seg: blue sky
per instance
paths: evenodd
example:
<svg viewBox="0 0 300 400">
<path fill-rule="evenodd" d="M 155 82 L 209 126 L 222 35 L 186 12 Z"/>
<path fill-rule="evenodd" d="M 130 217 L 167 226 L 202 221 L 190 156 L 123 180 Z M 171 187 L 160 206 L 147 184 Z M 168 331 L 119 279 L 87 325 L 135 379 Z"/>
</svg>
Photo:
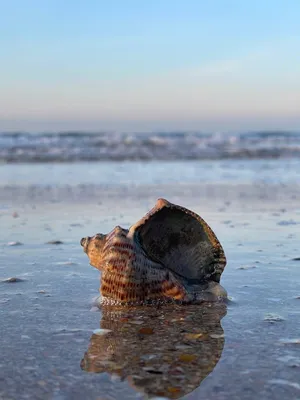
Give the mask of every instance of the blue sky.
<svg viewBox="0 0 300 400">
<path fill-rule="evenodd" d="M 211 0 L 158 0 L 146 1 L 138 0 L 85 1 L 67 0 L 0 0 L 0 130 L 15 129 L 97 129 L 103 128 L 128 129 L 221 129 L 283 128 L 300 129 L 300 0 L 290 0 Z"/>
</svg>

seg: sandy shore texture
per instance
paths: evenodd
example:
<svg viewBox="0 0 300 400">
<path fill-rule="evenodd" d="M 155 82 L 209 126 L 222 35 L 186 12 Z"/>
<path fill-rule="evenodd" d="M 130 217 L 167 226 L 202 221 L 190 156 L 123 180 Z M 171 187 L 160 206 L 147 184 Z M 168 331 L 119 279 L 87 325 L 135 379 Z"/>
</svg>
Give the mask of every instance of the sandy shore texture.
<svg viewBox="0 0 300 400">
<path fill-rule="evenodd" d="M 113 185 L 101 180 L 101 170 L 98 180 L 58 184 L 59 172 L 55 182 L 41 179 L 41 169 L 37 166 L 35 178 L 28 172 L 22 184 L 14 179 L 17 169 L 7 167 L 1 172 L 0 209 L 0 351 L 0 400 L 40 399 L 47 400 L 97 400 L 151 398 L 161 399 L 260 400 L 300 399 L 300 181 L 283 179 L 263 180 L 261 174 L 255 179 L 227 179 L 214 178 L 175 182 L 171 180 L 161 181 L 148 177 L 146 183 L 133 181 L 118 183 L 113 168 L 121 168 L 111 165 L 111 174 L 116 181 Z M 91 267 L 79 243 L 81 237 L 99 232 L 106 233 L 118 224 L 128 228 L 152 207 L 159 196 L 191 209 L 200 214 L 214 230 L 223 246 L 228 260 L 221 282 L 231 298 L 226 306 L 215 305 L 153 309 L 99 311 L 92 303 L 99 290 L 99 272 Z M 200 165 L 196 173 L 205 175 L 208 168 Z"/>
</svg>

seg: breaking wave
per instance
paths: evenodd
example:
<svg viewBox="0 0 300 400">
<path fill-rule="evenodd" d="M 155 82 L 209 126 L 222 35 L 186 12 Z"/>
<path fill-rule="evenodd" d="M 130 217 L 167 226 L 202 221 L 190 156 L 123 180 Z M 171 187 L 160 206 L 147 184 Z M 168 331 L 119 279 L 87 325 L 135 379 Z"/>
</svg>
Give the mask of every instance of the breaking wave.
<svg viewBox="0 0 300 400">
<path fill-rule="evenodd" d="M 18 132 L 16 133 L 0 133 L 0 162 L 8 163 L 35 162 L 63 162 L 96 161 L 155 160 L 201 160 L 218 159 L 289 158 L 300 157 L 300 133 L 288 132 L 253 132 L 232 134 L 216 133 L 208 134 L 196 132 L 124 133 L 112 133 L 64 132 L 35 134 Z"/>
</svg>

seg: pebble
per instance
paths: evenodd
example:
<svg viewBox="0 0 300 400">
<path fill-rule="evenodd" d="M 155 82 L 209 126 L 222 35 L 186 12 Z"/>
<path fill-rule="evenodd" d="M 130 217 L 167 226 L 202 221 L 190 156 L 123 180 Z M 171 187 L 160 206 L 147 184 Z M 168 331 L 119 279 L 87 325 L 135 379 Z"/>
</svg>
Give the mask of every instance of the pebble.
<svg viewBox="0 0 300 400">
<path fill-rule="evenodd" d="M 8 242 L 7 245 L 10 246 L 19 246 L 24 244 L 18 241 L 10 241 L 12 242 Z"/>
<path fill-rule="evenodd" d="M 181 392 L 181 388 L 179 387 L 168 387 L 167 391 L 168 389 L 168 393 L 169 392 L 173 394 L 179 393 Z"/>
<path fill-rule="evenodd" d="M 158 357 L 158 355 L 152 354 L 147 354 L 143 355 L 139 358 L 142 358 L 140 359 L 146 361 L 154 359 Z"/>
<path fill-rule="evenodd" d="M 63 244 L 63 242 L 59 240 L 52 240 L 47 242 L 46 243 L 46 244 L 57 245 Z"/>
<path fill-rule="evenodd" d="M 182 354 L 179 356 L 179 360 L 183 362 L 191 362 L 195 360 L 196 358 L 197 360 L 197 356 L 193 354 Z"/>
<path fill-rule="evenodd" d="M 159 375 L 163 374 L 163 371 L 160 371 L 160 370 L 147 367 L 143 367 L 142 369 L 147 372 L 153 374 L 159 374 Z"/>
<path fill-rule="evenodd" d="M 15 277 L 12 277 L 5 279 L 0 282 L 10 283 L 23 282 L 24 280 L 20 278 Z"/>
<path fill-rule="evenodd" d="M 130 320 L 129 322 L 130 324 L 139 325 L 143 324 L 143 321 L 135 320 Z"/>
<path fill-rule="evenodd" d="M 257 267 L 253 265 L 254 266 L 241 266 L 236 269 L 243 270 L 253 269 Z"/>
<path fill-rule="evenodd" d="M 264 318 L 264 321 L 271 323 L 284 321 L 285 319 L 281 316 L 277 314 L 269 313 L 270 314 L 266 314 Z"/>
<path fill-rule="evenodd" d="M 190 348 L 190 345 L 186 345 L 182 344 L 183 345 L 176 345 L 175 348 L 177 350 L 185 350 Z"/>
<path fill-rule="evenodd" d="M 216 339 L 220 338 L 224 338 L 224 334 L 210 334 L 210 337 Z"/>
<path fill-rule="evenodd" d="M 207 337 L 207 335 L 200 332 L 201 333 L 189 333 L 185 334 L 184 338 L 188 340 L 202 339 Z"/>
<path fill-rule="evenodd" d="M 60 265 L 68 265 L 72 266 L 73 265 L 77 265 L 77 263 L 72 261 L 67 261 L 63 262 L 58 262 L 55 264 Z"/>
<path fill-rule="evenodd" d="M 148 327 L 144 327 L 140 329 L 139 328 L 139 333 L 145 335 L 150 335 L 154 333 L 153 329 Z"/>
</svg>

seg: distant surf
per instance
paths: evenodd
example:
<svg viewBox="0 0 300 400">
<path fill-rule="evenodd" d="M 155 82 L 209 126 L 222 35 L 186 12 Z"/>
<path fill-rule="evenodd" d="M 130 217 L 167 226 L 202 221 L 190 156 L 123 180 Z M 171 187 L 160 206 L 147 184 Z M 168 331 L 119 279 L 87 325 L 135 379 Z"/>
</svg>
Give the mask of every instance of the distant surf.
<svg viewBox="0 0 300 400">
<path fill-rule="evenodd" d="M 300 157 L 300 132 L 268 131 L 228 134 L 221 133 L 175 132 L 129 133 L 115 133 L 101 132 L 97 133 L 81 132 L 65 132 L 32 134 L 20 132 L 10 133 L 0 133 L 0 162 L 5 163 L 65 162 L 96 161 L 172 160 L 249 159 L 291 158 Z"/>
</svg>

